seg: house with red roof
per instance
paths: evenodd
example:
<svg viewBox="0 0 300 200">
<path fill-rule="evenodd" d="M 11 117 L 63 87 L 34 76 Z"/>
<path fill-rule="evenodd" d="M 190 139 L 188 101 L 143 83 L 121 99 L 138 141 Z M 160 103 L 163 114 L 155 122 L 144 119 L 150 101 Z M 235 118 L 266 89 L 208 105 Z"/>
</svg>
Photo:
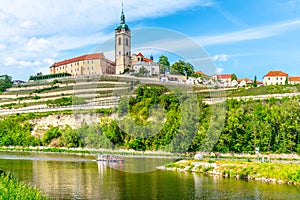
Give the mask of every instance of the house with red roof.
<svg viewBox="0 0 300 200">
<path fill-rule="evenodd" d="M 92 54 L 88 54 L 69 59 L 62 61 L 56 62 L 52 65 L 50 67 L 50 74 L 54 74 L 67 73 L 71 74 L 73 77 L 84 76 L 102 75 L 105 74 L 115 74 L 115 63 L 104 57 L 103 53 L 94 53 Z"/>
<path fill-rule="evenodd" d="M 131 62 L 132 66 L 133 69 L 135 74 L 138 74 L 143 67 L 144 71 L 144 72 L 147 71 L 147 73 L 144 73 L 143 76 L 158 76 L 160 73 L 160 69 L 159 64 L 153 61 L 153 57 L 152 56 L 149 58 L 144 57 L 144 55 L 140 52 L 137 54 L 133 54 L 131 58 Z"/>
<path fill-rule="evenodd" d="M 266 85 L 284 85 L 288 77 L 288 74 L 279 70 L 273 70 L 269 72 L 264 76 L 263 80 L 263 84 Z"/>
<path fill-rule="evenodd" d="M 232 74 L 216 74 L 212 76 L 212 80 L 213 79 L 222 83 L 229 82 L 231 82 L 231 78 Z"/>
<path fill-rule="evenodd" d="M 298 84 L 300 84 L 300 76 L 291 76 L 287 79 L 289 79 L 288 82 L 288 83 L 293 85 Z"/>
</svg>

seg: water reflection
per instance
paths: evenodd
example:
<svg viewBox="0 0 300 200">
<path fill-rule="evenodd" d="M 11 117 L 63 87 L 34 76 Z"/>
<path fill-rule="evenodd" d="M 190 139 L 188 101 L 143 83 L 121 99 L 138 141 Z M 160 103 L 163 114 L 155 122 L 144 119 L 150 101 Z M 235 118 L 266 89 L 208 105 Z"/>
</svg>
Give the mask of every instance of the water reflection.
<svg viewBox="0 0 300 200">
<path fill-rule="evenodd" d="M 42 157 L 51 157 L 56 158 L 52 161 L 49 159 L 32 159 L 27 160 L 21 159 L 4 159 L 4 155 L 9 157 L 11 153 L 0 152 L 0 168 L 11 172 L 20 180 L 37 187 L 41 190 L 45 192 L 47 196 L 53 199 L 300 199 L 299 187 L 283 185 L 274 185 L 252 181 L 248 182 L 239 180 L 223 178 L 216 176 L 212 177 L 189 173 L 168 171 L 154 171 L 156 166 L 167 162 L 167 160 L 161 159 L 133 158 L 126 158 L 124 163 L 116 163 L 96 162 L 89 157 L 74 155 L 63 161 L 59 160 L 60 155 L 38 155 Z M 13 156 L 18 157 L 35 157 L 37 154 L 30 154 L 14 153 Z M 61 155 L 61 159 L 67 156 Z"/>
</svg>

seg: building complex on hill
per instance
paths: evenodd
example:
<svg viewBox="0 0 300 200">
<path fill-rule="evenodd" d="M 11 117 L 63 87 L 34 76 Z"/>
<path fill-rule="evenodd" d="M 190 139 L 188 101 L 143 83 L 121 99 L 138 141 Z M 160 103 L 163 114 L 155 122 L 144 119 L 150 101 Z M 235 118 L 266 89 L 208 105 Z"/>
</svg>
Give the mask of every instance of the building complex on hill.
<svg viewBox="0 0 300 200">
<path fill-rule="evenodd" d="M 115 62 L 111 61 L 105 57 L 103 53 L 96 53 L 80 56 L 66 60 L 54 63 L 50 68 L 50 74 L 54 74 L 67 73 L 74 77 L 83 76 L 88 76 L 110 74 L 122 74 L 127 71 L 132 71 L 138 73 L 143 69 L 142 71 L 147 73 L 148 76 L 159 75 L 159 65 L 153 61 L 153 57 L 149 58 L 145 58 L 142 53 L 136 54 L 131 55 L 131 32 L 128 26 L 125 21 L 125 15 L 122 9 L 120 22 L 115 29 Z"/>
<path fill-rule="evenodd" d="M 54 63 L 50 68 L 50 74 L 56 74 L 67 73 L 72 75 L 73 77 L 84 76 L 100 75 L 107 74 L 115 74 L 115 63 L 111 61 L 108 59 L 106 59 L 102 53 L 92 53 L 94 54 L 89 54 L 77 57 L 62 61 Z"/>
</svg>

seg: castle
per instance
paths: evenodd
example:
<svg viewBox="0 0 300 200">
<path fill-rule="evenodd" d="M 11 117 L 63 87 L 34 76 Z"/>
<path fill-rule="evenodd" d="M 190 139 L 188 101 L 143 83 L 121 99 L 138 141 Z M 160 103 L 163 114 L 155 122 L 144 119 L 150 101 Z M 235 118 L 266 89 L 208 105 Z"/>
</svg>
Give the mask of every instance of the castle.
<svg viewBox="0 0 300 200">
<path fill-rule="evenodd" d="M 103 53 L 96 53 L 84 55 L 69 59 L 63 61 L 57 62 L 50 66 L 50 74 L 58 74 L 67 73 L 74 77 L 87 76 L 101 75 L 110 74 L 116 74 L 118 75 L 128 71 L 135 72 L 139 72 L 141 68 L 144 68 L 150 76 L 159 74 L 159 65 L 153 61 L 153 57 L 151 55 L 150 59 L 146 58 L 140 53 L 131 55 L 131 32 L 128 26 L 125 21 L 125 15 L 122 7 L 121 17 L 120 22 L 115 29 L 115 60 L 114 62 L 106 58 Z"/>
</svg>

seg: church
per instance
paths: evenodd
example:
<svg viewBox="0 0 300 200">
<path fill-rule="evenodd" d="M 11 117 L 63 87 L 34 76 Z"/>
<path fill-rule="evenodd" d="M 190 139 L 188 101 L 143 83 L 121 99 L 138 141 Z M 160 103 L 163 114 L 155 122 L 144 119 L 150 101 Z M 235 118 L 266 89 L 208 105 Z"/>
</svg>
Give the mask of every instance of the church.
<svg viewBox="0 0 300 200">
<path fill-rule="evenodd" d="M 131 74 L 136 74 L 142 71 L 147 72 L 146 76 L 159 75 L 159 65 L 153 61 L 153 57 L 151 55 L 150 59 L 144 57 L 141 53 L 131 55 L 131 32 L 128 26 L 125 21 L 125 15 L 122 7 L 121 17 L 120 22 L 115 29 L 115 61 L 108 60 L 103 53 L 98 53 L 88 54 L 69 59 L 62 61 L 56 62 L 50 66 L 50 74 L 57 74 L 66 73 L 71 74 L 72 77 L 95 76 L 99 75 L 116 74 L 118 75 L 123 74 L 126 72 L 131 72 Z"/>
</svg>

